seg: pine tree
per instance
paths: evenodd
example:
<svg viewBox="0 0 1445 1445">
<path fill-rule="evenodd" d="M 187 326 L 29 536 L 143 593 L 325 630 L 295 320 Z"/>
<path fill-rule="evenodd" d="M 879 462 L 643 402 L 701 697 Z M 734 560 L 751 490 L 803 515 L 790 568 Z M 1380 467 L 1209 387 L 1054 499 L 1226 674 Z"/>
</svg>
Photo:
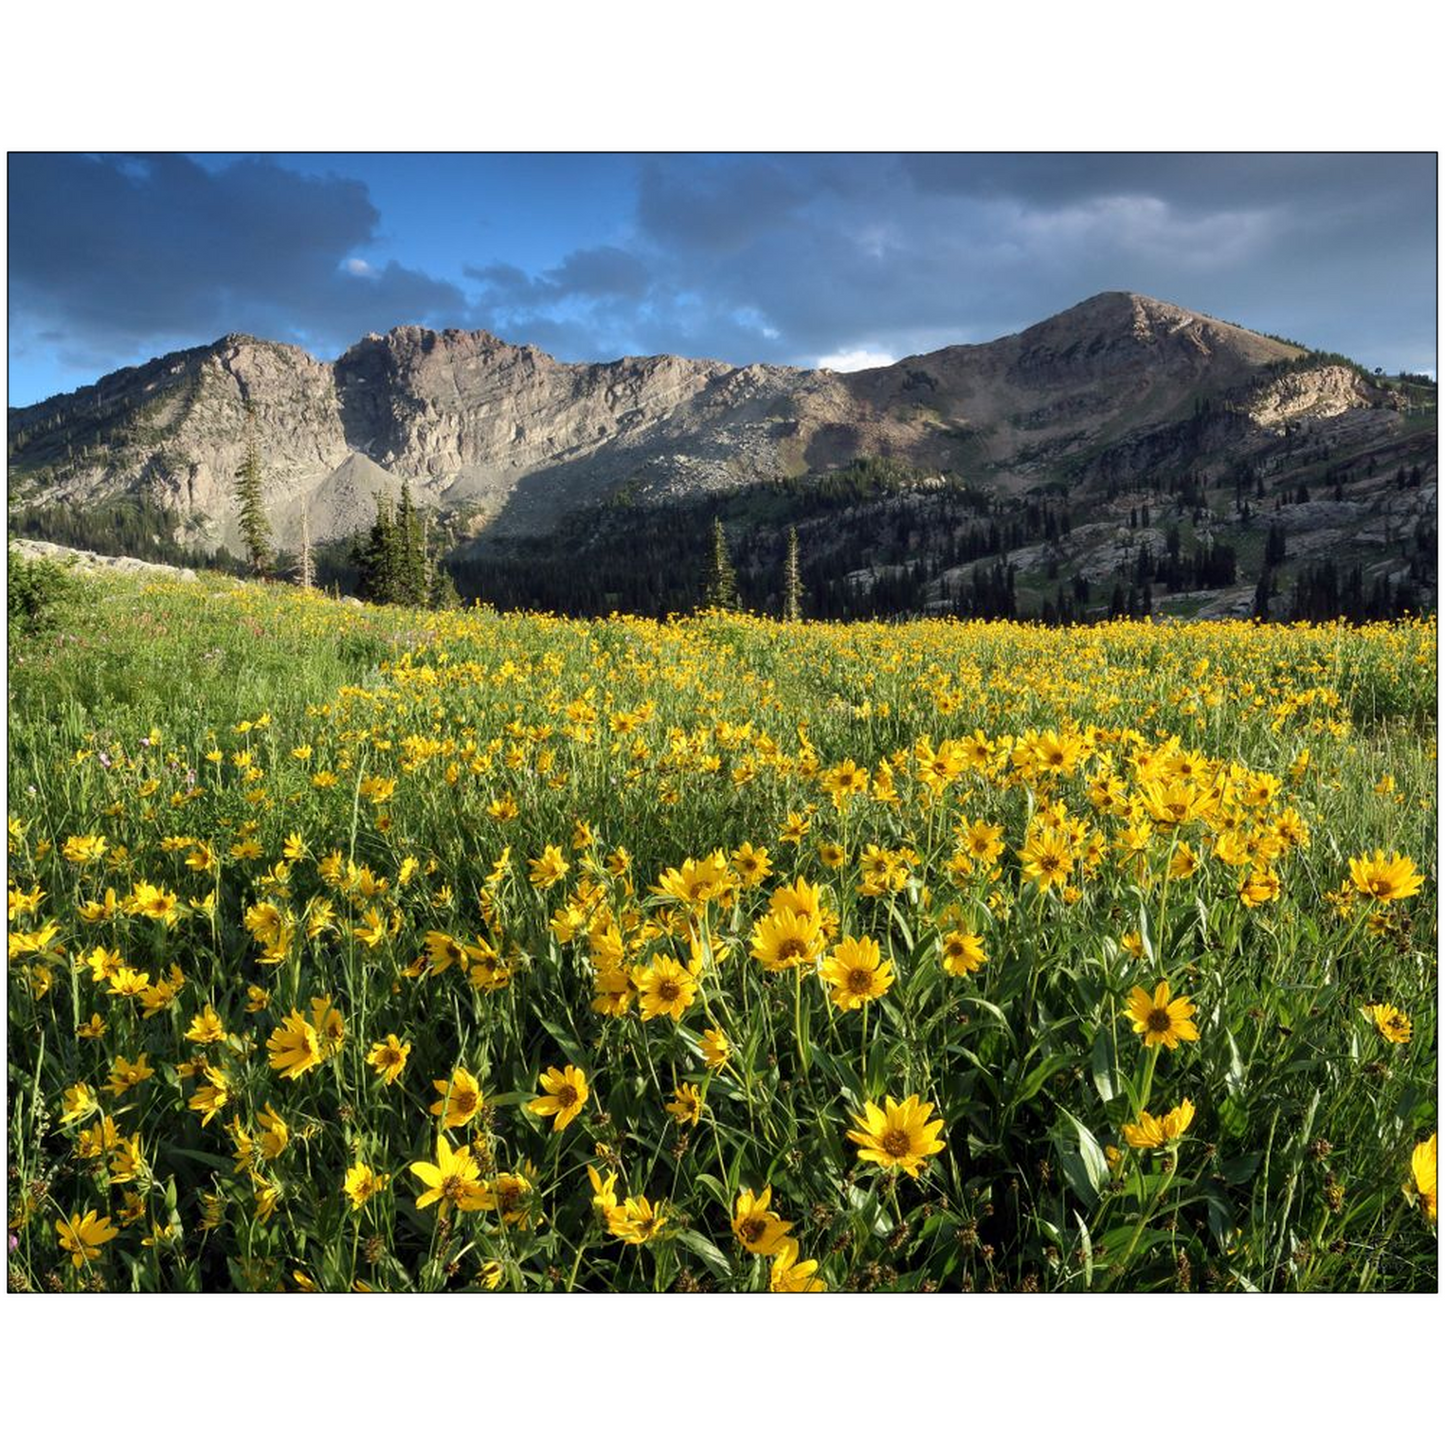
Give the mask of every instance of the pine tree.
<svg viewBox="0 0 1445 1445">
<path fill-rule="evenodd" d="M 249 401 L 246 405 L 246 449 L 242 464 L 237 470 L 234 494 L 239 510 L 239 524 L 249 563 L 254 574 L 263 577 L 270 573 L 274 560 L 271 544 L 271 530 L 263 508 L 261 463 L 255 437 L 255 408 Z"/>
<path fill-rule="evenodd" d="M 461 607 L 462 603 L 452 575 L 448 568 L 438 560 L 432 569 L 428 600 L 428 606 L 434 610 L 453 610 Z"/>
<path fill-rule="evenodd" d="M 706 605 L 726 610 L 733 610 L 741 606 L 735 572 L 729 556 L 726 536 L 720 519 L 715 518 L 713 526 L 713 553 L 709 567 L 705 586 L 704 599 Z"/>
<path fill-rule="evenodd" d="M 362 599 L 382 606 L 395 601 L 397 560 L 396 529 L 388 500 L 379 492 L 376 496 L 377 514 L 369 534 L 363 543 L 359 537 L 353 548 L 352 559 L 359 572 L 358 590 Z"/>
<path fill-rule="evenodd" d="M 395 533 L 396 557 L 396 570 L 393 602 L 408 606 L 426 606 L 428 598 L 423 538 L 417 513 L 412 501 L 408 482 L 403 482 Z"/>
<path fill-rule="evenodd" d="M 1261 572 L 1257 585 L 1253 604 L 1252 615 L 1255 620 L 1265 622 L 1269 620 L 1269 603 L 1272 590 L 1272 575 L 1267 565 Z"/>
<path fill-rule="evenodd" d="M 798 543 L 796 527 L 789 527 L 787 549 L 784 570 L 784 588 L 783 619 L 788 622 L 798 622 L 802 620 L 802 584 L 799 564 Z"/>
<path fill-rule="evenodd" d="M 430 547 L 430 520 L 412 503 L 409 485 L 403 484 L 400 500 L 395 507 L 379 493 L 376 519 L 365 541 L 358 535 L 353 542 L 351 558 L 359 573 L 358 589 L 362 599 L 378 605 L 394 605 L 433 609 L 461 607 L 461 598 L 452 574 Z"/>
</svg>

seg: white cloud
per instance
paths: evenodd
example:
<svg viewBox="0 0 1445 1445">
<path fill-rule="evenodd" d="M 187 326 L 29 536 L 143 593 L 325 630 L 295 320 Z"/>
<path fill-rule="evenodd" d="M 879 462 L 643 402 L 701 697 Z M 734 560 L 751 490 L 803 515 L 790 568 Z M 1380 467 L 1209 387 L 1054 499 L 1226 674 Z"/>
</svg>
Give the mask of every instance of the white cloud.
<svg viewBox="0 0 1445 1445">
<path fill-rule="evenodd" d="M 816 364 L 819 369 L 827 369 L 842 372 L 850 372 L 893 364 L 898 358 L 888 353 L 862 348 L 849 350 L 819 357 Z"/>
<path fill-rule="evenodd" d="M 350 275 L 361 277 L 371 277 L 377 274 L 374 268 L 364 259 L 353 257 L 346 260 L 343 267 Z"/>
</svg>

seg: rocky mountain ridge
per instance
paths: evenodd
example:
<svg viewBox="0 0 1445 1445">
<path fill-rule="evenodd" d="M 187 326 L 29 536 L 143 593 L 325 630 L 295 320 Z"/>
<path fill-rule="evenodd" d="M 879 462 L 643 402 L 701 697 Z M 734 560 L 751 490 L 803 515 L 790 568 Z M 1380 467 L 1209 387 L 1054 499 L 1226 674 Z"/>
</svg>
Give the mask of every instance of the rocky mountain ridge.
<svg viewBox="0 0 1445 1445">
<path fill-rule="evenodd" d="M 687 498 L 767 479 L 823 472 L 865 456 L 892 458 L 924 472 L 951 473 L 1005 497 L 1071 477 L 1100 479 L 1134 468 L 1174 464 L 1203 438 L 1189 431 L 1202 403 L 1216 403 L 1209 440 L 1226 446 L 1302 422 L 1323 424 L 1350 412 L 1372 412 L 1388 429 L 1392 398 L 1349 367 L 1312 361 L 1302 349 L 1151 298 L 1107 292 L 1011 337 L 944 350 L 851 374 L 658 356 L 571 364 L 484 333 L 404 327 L 363 338 L 333 363 L 317 361 L 299 347 L 236 335 L 105 377 L 94 386 L 9 413 L 11 494 L 35 506 L 141 494 L 181 517 L 187 542 L 239 547 L 231 485 L 251 428 L 261 453 L 268 511 L 281 545 L 295 545 L 304 511 L 314 540 L 345 535 L 371 521 L 375 492 L 409 482 L 417 498 L 491 538 L 545 534 L 569 511 L 620 496 L 639 501 Z"/>
</svg>

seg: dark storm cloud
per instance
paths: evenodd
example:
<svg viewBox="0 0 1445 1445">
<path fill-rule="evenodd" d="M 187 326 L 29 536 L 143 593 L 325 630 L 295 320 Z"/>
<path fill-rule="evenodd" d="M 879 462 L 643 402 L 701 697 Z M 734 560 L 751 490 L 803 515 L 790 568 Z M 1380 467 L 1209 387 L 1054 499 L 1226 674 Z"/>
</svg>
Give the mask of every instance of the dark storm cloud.
<svg viewBox="0 0 1445 1445">
<path fill-rule="evenodd" d="M 464 266 L 464 275 L 483 284 L 480 303 L 483 307 L 549 306 L 570 297 L 640 299 L 651 286 L 648 266 L 636 256 L 615 246 L 601 246 L 571 252 L 560 265 L 533 277 L 511 263 L 500 262 L 480 267 Z"/>
<path fill-rule="evenodd" d="M 740 160 L 678 164 L 676 159 L 650 162 L 642 168 L 637 209 L 640 226 L 661 244 L 709 254 L 726 254 L 744 249 L 763 233 L 792 225 L 820 188 L 822 173 L 799 163 L 762 158 L 747 158 Z"/>
<path fill-rule="evenodd" d="M 1005 155 L 749 158 L 700 164 L 682 156 L 653 161 L 643 171 L 638 212 L 642 240 L 656 251 L 652 314 L 644 328 L 656 339 L 705 341 L 712 327 L 755 316 L 756 355 L 795 361 L 839 350 L 880 349 L 895 355 L 1014 331 L 1103 289 L 1131 289 L 1359 356 L 1370 363 L 1433 369 L 1435 159 L 1425 155 Z M 668 296 L 701 298 L 701 307 L 668 307 Z"/>
<path fill-rule="evenodd" d="M 921 192 L 980 197 L 1011 197 L 1033 205 L 1054 206 L 1100 196 L 1149 195 L 1179 207 L 1205 211 L 1276 204 L 1284 194 L 1298 204 L 1328 204 L 1345 199 L 1356 207 L 1375 206 L 1397 198 L 1425 200 L 1411 185 L 1421 174 L 1420 157 L 1395 155 L 1189 153 L 1163 156 L 1144 153 L 1057 154 L 944 155 L 939 153 L 904 156 L 903 167 Z"/>
<path fill-rule="evenodd" d="M 233 329 L 320 347 L 343 345 L 368 330 L 457 316 L 467 304 L 460 288 L 394 262 L 374 269 L 352 255 L 372 240 L 379 218 L 363 184 L 350 179 L 302 176 L 264 160 L 244 160 L 213 173 L 182 156 L 90 157 L 75 155 L 13 155 L 9 162 L 11 311 L 22 327 L 31 316 L 65 337 L 63 349 L 77 355 L 101 356 L 176 337 L 204 340 Z"/>
<path fill-rule="evenodd" d="M 823 358 L 895 357 L 1014 332 L 1103 290 L 1134 290 L 1387 367 L 1434 371 L 1436 161 L 1433 155 L 1038 155 L 655 156 L 631 162 L 631 208 L 615 206 L 606 228 L 585 208 L 538 246 L 561 262 L 538 265 L 519 238 L 506 254 L 465 256 L 459 245 L 471 213 L 438 211 L 456 235 L 455 283 L 393 260 L 371 264 L 386 224 L 360 180 L 302 175 L 268 161 L 243 161 L 207 170 L 181 157 L 12 156 L 10 165 L 12 356 L 58 358 L 84 378 L 155 352 L 243 329 L 333 354 L 363 333 L 405 323 L 481 327 L 574 361 L 656 352 L 815 366 Z M 535 186 L 533 157 L 507 162 Z"/>
</svg>

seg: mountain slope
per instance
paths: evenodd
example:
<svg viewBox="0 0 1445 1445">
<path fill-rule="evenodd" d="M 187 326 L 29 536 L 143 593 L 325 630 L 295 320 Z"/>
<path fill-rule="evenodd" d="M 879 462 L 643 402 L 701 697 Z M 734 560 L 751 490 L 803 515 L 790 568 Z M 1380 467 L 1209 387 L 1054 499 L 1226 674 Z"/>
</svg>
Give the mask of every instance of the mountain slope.
<svg viewBox="0 0 1445 1445">
<path fill-rule="evenodd" d="M 240 550 L 231 487 L 251 427 L 262 458 L 266 504 L 280 545 L 295 547 L 304 513 L 314 542 L 348 535 L 374 516 L 375 496 L 409 483 L 419 503 L 437 510 L 466 555 L 551 536 L 580 513 L 665 505 L 703 506 L 756 486 L 825 475 L 872 457 L 888 460 L 897 478 L 942 478 L 1007 521 L 1029 496 L 1069 497 L 1073 524 L 1115 529 L 1120 499 L 1187 483 L 1187 495 L 1232 486 L 1242 505 L 1241 477 L 1295 478 L 1310 457 L 1356 457 L 1371 479 L 1387 458 L 1413 466 L 1429 444 L 1405 385 L 1389 386 L 1350 365 L 1149 297 L 1110 291 L 1012 336 L 945 349 L 853 374 L 663 356 L 574 365 L 487 334 L 404 327 L 364 338 L 333 363 L 318 362 L 299 348 L 237 335 L 157 360 L 9 415 L 10 497 L 33 517 L 136 497 L 179 518 L 177 542 Z M 1434 489 L 1426 488 L 1386 530 L 1387 542 L 1409 526 Z M 1075 559 L 1084 570 L 1109 570 L 1109 546 L 1099 558 Z M 933 601 L 947 602 L 949 579 L 942 576 Z"/>
</svg>

